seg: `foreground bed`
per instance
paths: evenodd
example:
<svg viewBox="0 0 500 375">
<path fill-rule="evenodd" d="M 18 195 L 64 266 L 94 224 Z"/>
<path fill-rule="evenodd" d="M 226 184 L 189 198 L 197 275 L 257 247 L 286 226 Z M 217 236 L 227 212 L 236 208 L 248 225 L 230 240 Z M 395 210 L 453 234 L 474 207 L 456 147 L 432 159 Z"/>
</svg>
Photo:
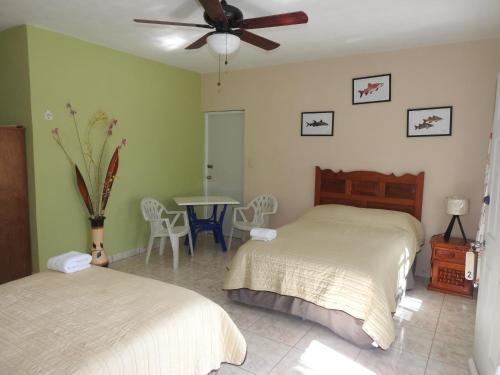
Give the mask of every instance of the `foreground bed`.
<svg viewBox="0 0 500 375">
<path fill-rule="evenodd" d="M 224 288 L 233 300 L 286 312 L 323 324 L 338 334 L 360 346 L 365 347 L 375 344 L 387 350 L 396 337 L 392 315 L 396 308 L 398 298 L 406 286 L 406 279 L 423 239 L 422 225 L 414 216 L 420 216 L 423 177 L 407 175 L 400 177 L 382 175 L 371 172 L 337 173 L 319 170 L 320 188 L 317 181 L 316 202 L 317 206 L 293 223 L 278 229 L 278 238 L 271 242 L 250 241 L 242 246 L 233 259 L 225 279 Z M 369 207 L 398 208 L 415 214 L 384 209 L 350 207 L 345 204 Z M 399 194 L 407 192 L 407 198 L 386 196 L 391 189 Z M 369 190 L 370 183 L 374 183 L 376 191 Z M 384 177 L 382 181 L 375 180 Z M 344 205 L 333 204 L 339 202 Z"/>
<path fill-rule="evenodd" d="M 221 363 L 226 362 L 238 365 L 243 362 L 246 354 L 246 341 L 225 311 L 216 304 L 193 291 L 157 281 L 103 268 L 92 267 L 87 270 L 72 274 L 66 274 L 50 271 L 37 274 L 0 286 L 0 368 L 2 374 L 164 374 L 174 375 L 206 374 L 219 368 Z"/>
</svg>

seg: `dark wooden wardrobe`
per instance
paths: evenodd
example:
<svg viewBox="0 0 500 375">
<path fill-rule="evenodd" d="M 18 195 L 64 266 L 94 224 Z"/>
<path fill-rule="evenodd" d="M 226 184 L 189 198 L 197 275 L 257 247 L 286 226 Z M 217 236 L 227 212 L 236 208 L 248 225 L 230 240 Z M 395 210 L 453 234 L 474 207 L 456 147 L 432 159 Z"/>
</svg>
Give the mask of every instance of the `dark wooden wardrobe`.
<svg viewBox="0 0 500 375">
<path fill-rule="evenodd" d="M 21 127 L 9 126 L 0 126 L 0 284 L 26 276 L 31 274 L 31 262 L 29 228 L 28 197 L 26 157 L 25 134 L 25 129 Z"/>
</svg>

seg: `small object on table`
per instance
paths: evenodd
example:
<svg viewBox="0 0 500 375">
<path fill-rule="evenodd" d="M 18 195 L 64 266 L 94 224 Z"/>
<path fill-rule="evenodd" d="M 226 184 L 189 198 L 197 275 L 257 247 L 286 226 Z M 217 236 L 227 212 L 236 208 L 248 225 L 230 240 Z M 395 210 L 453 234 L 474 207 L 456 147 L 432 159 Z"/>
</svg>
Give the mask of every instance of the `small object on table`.
<svg viewBox="0 0 500 375">
<path fill-rule="evenodd" d="M 455 222 L 458 221 L 462 236 L 465 244 L 467 243 L 467 240 L 460 218 L 461 215 L 466 215 L 469 210 L 469 203 L 468 199 L 456 196 L 446 197 L 446 213 L 453 216 L 446 231 L 444 235 L 444 239 L 447 243 L 449 241 Z"/>
<path fill-rule="evenodd" d="M 469 242 L 464 244 L 462 239 L 458 238 L 450 238 L 447 242 L 443 235 L 436 235 L 431 238 L 432 258 L 431 269 L 431 278 L 428 289 L 471 298 L 473 297 L 473 282 L 465 278 L 465 265 L 466 253 L 471 250 Z"/>
<path fill-rule="evenodd" d="M 227 251 L 227 247 L 225 241 L 223 233 L 223 225 L 225 213 L 228 205 L 237 205 L 241 203 L 231 197 L 221 196 L 193 196 L 191 197 L 175 197 L 174 200 L 177 205 L 186 207 L 189 221 L 193 244 L 193 249 L 195 248 L 197 235 L 203 231 L 210 231 L 213 233 L 215 242 L 220 243 L 223 251 Z M 212 206 L 212 213 L 210 217 L 205 219 L 198 218 L 195 211 L 195 206 Z M 223 206 L 222 210 L 218 213 L 218 207 L 219 205 Z"/>
</svg>

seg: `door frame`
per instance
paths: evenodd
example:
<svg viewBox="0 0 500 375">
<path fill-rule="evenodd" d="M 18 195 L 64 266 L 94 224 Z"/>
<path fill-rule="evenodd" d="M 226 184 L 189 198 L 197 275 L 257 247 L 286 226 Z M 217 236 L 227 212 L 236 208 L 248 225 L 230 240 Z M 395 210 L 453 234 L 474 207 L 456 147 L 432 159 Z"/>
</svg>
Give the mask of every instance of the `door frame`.
<svg viewBox="0 0 500 375">
<path fill-rule="evenodd" d="M 207 192 L 208 188 L 207 183 L 208 170 L 207 166 L 208 160 L 208 125 L 209 115 L 214 114 L 224 114 L 239 113 L 243 114 L 243 147 L 242 151 L 243 161 L 243 168 L 242 195 L 244 198 L 245 194 L 245 139 L 246 135 L 245 118 L 245 110 L 241 109 L 239 110 L 213 111 L 208 111 L 204 112 L 204 146 L 203 169 L 203 196 L 207 196 Z M 204 213 L 205 217 L 209 217 L 208 207 L 204 207 Z M 240 204 L 242 207 L 244 202 L 240 202 Z M 226 216 L 225 220 L 232 219 L 227 217 Z"/>
</svg>

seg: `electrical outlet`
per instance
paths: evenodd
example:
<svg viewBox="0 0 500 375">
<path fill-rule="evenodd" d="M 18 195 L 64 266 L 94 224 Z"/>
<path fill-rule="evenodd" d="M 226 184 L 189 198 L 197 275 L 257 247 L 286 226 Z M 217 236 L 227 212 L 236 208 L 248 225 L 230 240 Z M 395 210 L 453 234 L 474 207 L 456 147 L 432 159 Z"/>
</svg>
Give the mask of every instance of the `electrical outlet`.
<svg viewBox="0 0 500 375">
<path fill-rule="evenodd" d="M 53 113 L 49 110 L 47 110 L 44 114 L 44 119 L 49 121 L 53 120 Z"/>
</svg>

